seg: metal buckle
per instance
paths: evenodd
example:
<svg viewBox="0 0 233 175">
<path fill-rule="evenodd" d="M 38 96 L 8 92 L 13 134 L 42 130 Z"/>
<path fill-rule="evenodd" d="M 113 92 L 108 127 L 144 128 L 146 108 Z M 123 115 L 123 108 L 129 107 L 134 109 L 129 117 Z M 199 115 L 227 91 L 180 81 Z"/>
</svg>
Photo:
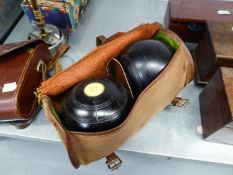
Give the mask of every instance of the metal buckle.
<svg viewBox="0 0 233 175">
<path fill-rule="evenodd" d="M 37 69 L 35 69 L 39 72 L 42 72 L 42 80 L 45 81 L 46 80 L 46 76 L 47 66 L 42 60 L 40 60 L 37 65 Z"/>
<path fill-rule="evenodd" d="M 108 156 L 106 156 L 107 161 L 106 162 L 107 165 L 110 170 L 111 168 L 112 172 L 113 170 L 117 170 L 121 165 L 122 164 L 122 160 L 114 153 L 113 153 Z"/>
<path fill-rule="evenodd" d="M 181 107 L 185 107 L 189 104 L 189 100 L 187 99 L 185 99 L 180 97 L 176 97 L 172 100 L 171 104 L 172 106 Z"/>
</svg>

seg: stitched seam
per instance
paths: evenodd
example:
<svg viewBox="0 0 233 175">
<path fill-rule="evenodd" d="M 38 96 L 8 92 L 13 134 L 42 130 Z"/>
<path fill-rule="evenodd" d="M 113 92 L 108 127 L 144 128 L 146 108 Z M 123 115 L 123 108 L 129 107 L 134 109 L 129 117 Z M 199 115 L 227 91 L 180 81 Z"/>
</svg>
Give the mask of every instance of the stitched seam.
<svg viewBox="0 0 233 175">
<path fill-rule="evenodd" d="M 21 119 L 22 118 L 23 118 L 22 114 L 20 112 L 20 108 L 18 103 L 18 99 L 19 99 L 21 95 L 20 92 L 22 84 L 24 79 L 23 79 L 25 75 L 25 73 L 28 67 L 31 56 L 32 58 L 33 53 L 31 53 L 25 65 L 21 75 L 19 79 L 18 87 L 16 93 L 15 92 L 15 96 L 14 100 L 15 98 L 15 103 L 17 107 L 16 107 L 15 111 Z"/>
<path fill-rule="evenodd" d="M 16 100 L 17 98 L 16 104 L 17 102 L 17 109 L 20 111 L 21 110 L 19 105 L 18 103 L 18 99 L 20 99 L 21 95 L 21 90 L 26 78 L 27 78 L 28 75 L 26 73 L 28 69 L 30 63 L 30 59 L 34 56 L 34 52 L 36 51 L 33 51 L 32 55 L 31 53 L 26 63 L 22 74 L 21 75 L 20 79 L 19 80 L 19 86 L 17 90 L 18 90 L 16 94 L 17 95 Z M 22 115 L 21 113 L 21 117 L 24 118 Z"/>
<path fill-rule="evenodd" d="M 23 89 L 24 85 L 25 87 L 25 83 L 29 76 L 32 70 L 33 72 L 33 70 L 32 68 L 30 72 L 30 70 L 28 70 L 33 63 L 33 58 L 37 58 L 38 54 L 39 56 L 38 51 L 39 50 L 37 45 L 33 52 L 29 57 L 27 62 L 23 73 L 20 81 L 20 87 L 18 89 L 18 99 L 20 99 L 21 95 L 22 95 L 20 90 Z M 30 116 L 35 108 L 36 106 L 36 99 L 35 97 L 31 110 L 27 113 L 29 114 L 25 114 L 26 116 Z M 17 102 L 17 108 L 20 110 L 19 104 Z M 24 118 L 22 115 L 20 116 Z"/>
<path fill-rule="evenodd" d="M 13 99 L 14 107 L 14 112 L 16 116 L 20 118 L 21 116 L 18 111 L 17 108 L 16 106 L 15 108 L 16 104 L 16 100 L 17 96 L 16 95 L 16 91 L 13 96 L 14 98 L 13 97 L 14 101 Z"/>
<path fill-rule="evenodd" d="M 21 83 L 23 76 L 22 76 L 25 72 L 26 71 L 25 68 L 27 66 L 25 66 L 19 79 L 18 83 L 17 88 L 13 96 L 14 100 L 13 101 L 14 105 L 14 109 L 13 111 L 17 117 L 22 118 L 23 118 L 18 109 L 18 100 L 17 95 L 19 92 L 19 88 L 20 90 Z M 15 51 L 16 49 L 19 49 L 25 47 L 27 46 L 25 45 L 29 45 L 35 41 L 30 42 L 26 43 L 28 42 L 23 42 L 21 43 L 23 44 L 18 47 L 14 47 Z M 6 53 L 10 53 L 10 51 L 14 51 L 14 50 L 11 50 Z M 28 61 L 27 61 L 25 65 L 29 64 L 28 63 Z M 31 52 L 29 58 L 30 58 L 32 54 Z"/>
</svg>

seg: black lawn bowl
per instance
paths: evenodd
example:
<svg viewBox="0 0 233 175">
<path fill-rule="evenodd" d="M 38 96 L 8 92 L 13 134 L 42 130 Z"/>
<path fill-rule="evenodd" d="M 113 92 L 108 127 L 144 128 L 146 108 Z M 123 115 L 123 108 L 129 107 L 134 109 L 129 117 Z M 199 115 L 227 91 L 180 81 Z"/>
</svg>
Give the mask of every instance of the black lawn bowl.
<svg viewBox="0 0 233 175">
<path fill-rule="evenodd" d="M 132 98 L 129 92 L 125 87 L 110 80 L 105 78 L 100 78 L 96 79 L 92 79 L 83 81 L 74 86 L 68 93 L 68 94 L 63 101 L 62 107 L 62 111 L 60 117 L 62 122 L 67 129 L 71 131 L 90 132 L 94 132 L 105 131 L 113 128 L 119 125 L 124 121 L 131 109 L 132 103 Z"/>
<path fill-rule="evenodd" d="M 173 55 L 172 51 L 163 43 L 159 41 L 150 39 L 149 40 L 145 40 L 134 43 L 126 52 L 119 57 L 119 61 L 123 67 L 132 90 L 134 97 L 137 97 L 144 89 L 146 87 L 157 77 L 170 61 Z"/>
</svg>

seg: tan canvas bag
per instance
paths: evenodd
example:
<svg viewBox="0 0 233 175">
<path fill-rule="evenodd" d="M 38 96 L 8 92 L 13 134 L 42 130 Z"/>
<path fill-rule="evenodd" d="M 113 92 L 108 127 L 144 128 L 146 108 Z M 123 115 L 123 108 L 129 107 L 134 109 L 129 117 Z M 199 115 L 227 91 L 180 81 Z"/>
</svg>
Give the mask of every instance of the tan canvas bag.
<svg viewBox="0 0 233 175">
<path fill-rule="evenodd" d="M 137 99 L 130 113 L 122 124 L 110 130 L 101 132 L 92 133 L 68 131 L 61 123 L 53 105 L 51 98 L 54 94 L 56 96 L 57 89 L 51 93 L 43 91 L 43 88 L 38 91 L 40 100 L 41 100 L 44 108 L 45 114 L 49 120 L 56 129 L 67 150 L 69 156 L 72 163 L 75 168 L 82 164 L 89 164 L 89 163 L 110 155 L 122 145 L 134 134 L 148 122 L 153 115 L 168 106 L 178 93 L 193 79 L 194 67 L 191 55 L 183 42 L 177 35 L 170 31 L 160 30 L 159 33 L 169 38 L 171 44 L 176 44 L 177 46 L 175 54 L 169 63 L 157 78 L 156 78 L 144 90 Z M 107 44 L 117 40 L 125 33 L 118 33 L 112 40 L 105 44 L 96 48 L 95 50 L 91 52 L 75 65 L 77 66 L 85 60 L 90 58 L 88 56 L 96 52 L 100 48 Z M 154 27 L 154 33 L 149 34 L 152 39 L 157 32 L 158 34 L 158 24 L 156 29 Z M 106 64 L 99 64 L 105 67 L 100 67 L 101 70 L 106 70 Z M 46 80 L 50 83 L 58 77 L 62 77 L 60 75 L 51 80 Z M 74 66 L 64 71 L 66 73 L 74 67 Z M 80 77 L 78 77 L 76 83 L 80 81 Z M 146 39 L 150 39 L 145 37 L 138 40 Z M 89 60 L 88 64 L 94 63 Z M 131 32 L 138 29 L 134 28 Z M 53 85 L 53 89 L 57 87 Z M 114 157 L 110 156 L 110 160 Z M 107 71 L 104 75 L 107 76 Z M 68 82 L 69 85 L 73 83 Z M 93 72 L 99 72 L 97 70 Z M 99 69 L 99 67 L 94 68 Z"/>
</svg>

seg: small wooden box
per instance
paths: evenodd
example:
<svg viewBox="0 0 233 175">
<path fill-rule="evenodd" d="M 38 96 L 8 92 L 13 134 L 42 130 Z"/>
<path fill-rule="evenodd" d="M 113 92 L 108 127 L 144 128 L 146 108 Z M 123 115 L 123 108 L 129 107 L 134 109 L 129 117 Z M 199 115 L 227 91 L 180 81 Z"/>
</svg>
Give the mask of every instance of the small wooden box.
<svg viewBox="0 0 233 175">
<path fill-rule="evenodd" d="M 207 23 L 207 30 L 200 42 L 195 52 L 195 57 L 198 82 L 204 82 L 202 83 L 208 82 L 213 75 L 220 66 L 229 67 L 233 67 L 233 30 L 232 32 L 233 23 L 208 22 Z"/>
<path fill-rule="evenodd" d="M 233 3 L 225 1 L 205 0 L 170 0 L 169 3 L 167 13 L 168 11 L 167 20 L 167 27 L 172 30 L 176 33 L 186 42 L 199 43 L 200 40 L 203 34 L 206 29 L 205 25 L 208 20 L 216 21 L 229 22 L 233 22 L 233 15 L 231 11 L 227 11 L 227 9 L 233 9 Z M 225 12 L 230 14 L 221 14 Z"/>
<path fill-rule="evenodd" d="M 221 67 L 214 75 L 200 95 L 199 97 L 201 118 L 203 129 L 203 136 L 206 140 L 218 142 L 222 143 L 233 144 L 233 87 L 233 68 Z"/>
</svg>

